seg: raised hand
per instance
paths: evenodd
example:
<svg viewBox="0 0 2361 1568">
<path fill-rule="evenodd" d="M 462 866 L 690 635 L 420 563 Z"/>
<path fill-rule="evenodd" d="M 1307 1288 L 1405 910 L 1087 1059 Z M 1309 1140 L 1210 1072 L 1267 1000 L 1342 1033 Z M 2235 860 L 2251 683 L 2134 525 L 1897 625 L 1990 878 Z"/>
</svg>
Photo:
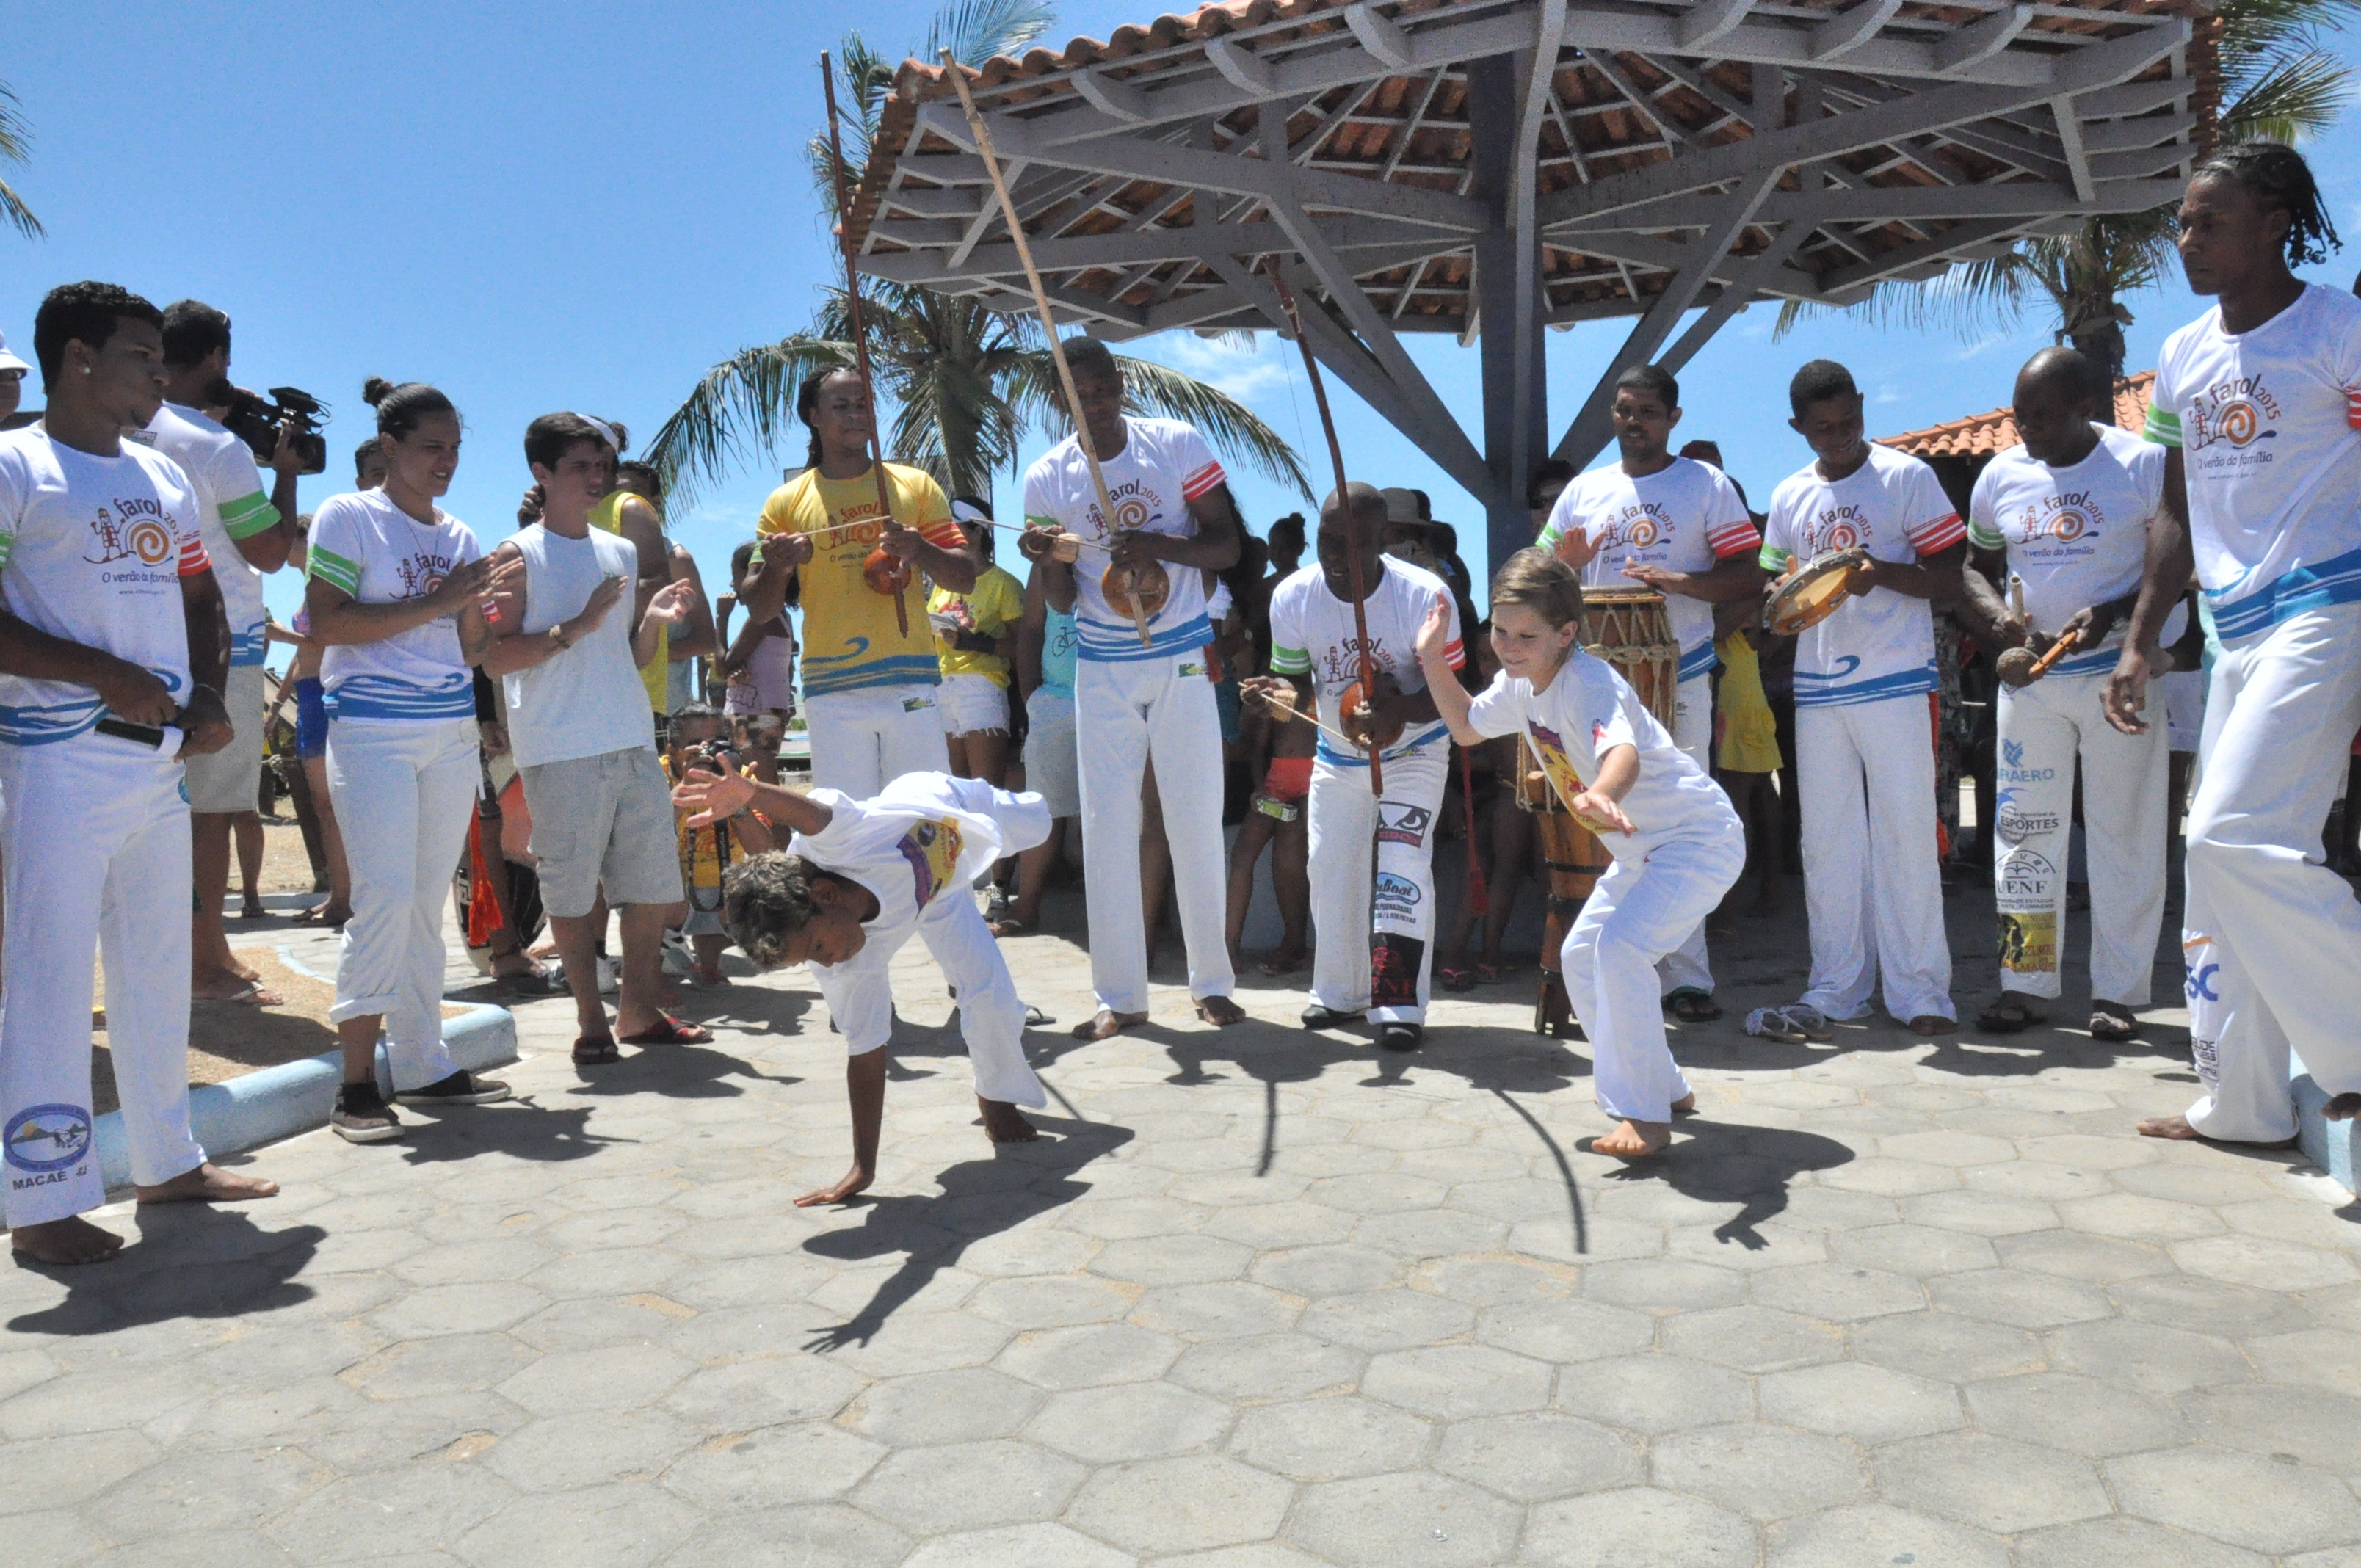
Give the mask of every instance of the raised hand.
<svg viewBox="0 0 2361 1568">
<path fill-rule="evenodd" d="M 621 575 L 609 575 L 602 578 L 590 593 L 582 609 L 569 620 L 570 641 L 577 641 L 598 627 L 630 587 L 629 580 Z"/>
<path fill-rule="evenodd" d="M 1453 604 L 1447 594 L 1438 593 L 1418 631 L 1415 641 L 1415 652 L 1422 663 L 1438 667 L 1446 666 Z"/>
<path fill-rule="evenodd" d="M 1586 529 L 1577 527 L 1561 537 L 1554 547 L 1555 555 L 1579 573 L 1598 556 L 1600 547 L 1590 539 Z"/>
<path fill-rule="evenodd" d="M 686 578 L 668 582 L 653 596 L 644 618 L 667 625 L 678 624 L 686 619 L 694 605 L 695 589 Z M 621 578 L 609 578 L 607 582 L 620 583 Z"/>
<path fill-rule="evenodd" d="M 692 769 L 671 794 L 675 806 L 691 811 L 686 824 L 693 828 L 707 827 L 735 815 L 755 797 L 755 784 L 739 774 L 725 776 Z"/>
<path fill-rule="evenodd" d="M 765 571 L 782 571 L 800 566 L 814 558 L 814 544 L 809 535 L 799 533 L 769 535 L 761 544 Z"/>
<path fill-rule="evenodd" d="M 1569 811 L 1582 825 L 1595 834 L 1611 831 L 1629 836 L 1636 831 L 1634 825 L 1614 799 L 1595 790 L 1585 789 L 1566 801 Z"/>
</svg>

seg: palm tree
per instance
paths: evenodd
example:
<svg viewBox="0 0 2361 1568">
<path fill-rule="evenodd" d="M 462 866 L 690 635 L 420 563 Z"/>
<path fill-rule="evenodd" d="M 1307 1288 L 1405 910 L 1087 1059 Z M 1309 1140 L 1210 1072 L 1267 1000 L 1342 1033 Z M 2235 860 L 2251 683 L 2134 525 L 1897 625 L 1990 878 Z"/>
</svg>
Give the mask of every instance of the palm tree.
<svg viewBox="0 0 2361 1568">
<path fill-rule="evenodd" d="M 2175 209 L 2165 207 L 2143 213 L 2089 219 L 2070 235 L 2023 240 L 1996 257 L 1956 266 L 1923 283 L 1889 282 L 1851 307 L 1824 307 L 1791 301 L 1783 304 L 1774 335 L 1783 336 L 1802 318 L 1850 308 L 1881 325 L 1916 330 L 1948 329 L 1966 339 L 2017 326 L 2028 310 L 2046 302 L 2055 313 L 2055 341 L 2070 342 L 2121 380 L 2128 352 L 2123 329 L 2135 319 L 2120 297 L 2152 287 L 2166 276 L 2174 254 Z M 2216 137 L 2223 144 L 2265 139 L 2290 143 L 2327 129 L 2341 111 L 2352 87 L 2352 71 L 2323 45 L 2323 35 L 2361 11 L 2361 0 L 2218 0 L 2215 7 L 2224 104 L 2217 115 Z"/>
<path fill-rule="evenodd" d="M 5 83 L 0 83 L 0 163 L 26 164 L 28 160 L 31 131 L 16 106 L 20 101 Z M 4 180 L 0 180 L 0 217 L 27 238 L 40 237 L 45 232 L 42 225 L 15 190 Z"/>
<path fill-rule="evenodd" d="M 1071 426 L 1051 355 L 1033 317 L 990 311 L 973 299 L 872 280 L 862 286 L 862 312 L 877 391 L 895 407 L 885 443 L 894 457 L 930 470 L 950 493 L 987 493 L 994 471 L 1014 463 L 1022 439 L 1032 429 L 1062 432 Z M 712 367 L 660 429 L 647 454 L 673 492 L 687 500 L 702 483 L 718 481 L 741 461 L 770 456 L 796 432 L 794 400 L 799 382 L 815 370 L 854 364 L 849 311 L 842 289 L 829 288 L 810 326 L 774 342 L 752 345 Z M 1212 386 L 1155 362 L 1118 355 L 1130 404 L 1146 412 L 1187 420 L 1226 455 L 1311 496 L 1301 460 L 1285 441 L 1245 405 Z M 923 59 L 935 60 L 945 46 L 970 65 L 1022 49 L 1049 26 L 1053 8 L 1031 0 L 960 0 L 937 16 Z M 845 183 L 851 187 L 862 170 L 895 67 L 855 33 L 840 46 L 840 93 L 846 108 Z M 837 173 L 824 130 L 805 149 L 823 214 L 836 216 Z"/>
</svg>

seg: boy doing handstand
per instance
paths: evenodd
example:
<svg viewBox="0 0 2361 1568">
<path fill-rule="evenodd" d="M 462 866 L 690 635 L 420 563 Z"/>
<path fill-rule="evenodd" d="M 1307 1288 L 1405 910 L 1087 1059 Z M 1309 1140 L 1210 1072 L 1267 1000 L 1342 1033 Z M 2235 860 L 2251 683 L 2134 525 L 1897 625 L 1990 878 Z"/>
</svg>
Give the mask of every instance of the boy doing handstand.
<svg viewBox="0 0 2361 1568">
<path fill-rule="evenodd" d="M 797 1207 L 845 1201 L 875 1180 L 893 1011 L 888 964 L 914 934 L 924 940 L 955 991 L 985 1131 L 994 1143 L 1033 1141 L 1038 1135 L 1016 1106 L 1044 1107 L 1048 1096 L 1023 1053 L 1024 1003 L 969 888 L 996 860 L 1043 841 L 1052 820 L 1042 798 L 934 772 L 906 773 L 865 802 L 823 787 L 806 794 L 701 771 L 691 773 L 673 796 L 697 830 L 752 810 L 794 834 L 785 850 L 755 855 L 726 876 L 723 922 L 759 970 L 809 963 L 850 1054 L 847 1076 L 855 1150 L 852 1168 L 839 1183 L 798 1197 Z"/>
<path fill-rule="evenodd" d="M 1440 598 L 1419 632 L 1418 653 L 1439 711 L 1462 746 L 1522 731 L 1566 809 L 1598 836 L 1615 862 L 1587 900 L 1563 946 L 1562 970 L 1570 1001 L 1592 1045 L 1597 1101 L 1620 1124 L 1591 1145 L 1595 1152 L 1627 1159 L 1657 1154 L 1669 1145 L 1672 1113 L 1694 1108 L 1694 1095 L 1667 1048 L 1654 963 L 1680 945 L 1736 882 L 1746 859 L 1742 826 L 1720 787 L 1683 751 L 1613 667 L 1577 646 L 1583 606 L 1579 576 L 1572 567 L 1539 548 L 1512 555 L 1490 586 L 1492 638 L 1502 668 L 1490 685 L 1471 701 L 1445 663 L 1453 620 L 1450 602 Z"/>
</svg>

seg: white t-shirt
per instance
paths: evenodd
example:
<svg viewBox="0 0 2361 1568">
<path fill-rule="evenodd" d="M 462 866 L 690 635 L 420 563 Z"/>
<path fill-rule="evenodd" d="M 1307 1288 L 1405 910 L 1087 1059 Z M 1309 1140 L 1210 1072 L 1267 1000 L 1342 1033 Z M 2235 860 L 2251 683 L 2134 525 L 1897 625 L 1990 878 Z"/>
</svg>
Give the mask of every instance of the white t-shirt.
<svg viewBox="0 0 2361 1568">
<path fill-rule="evenodd" d="M 1120 455 L 1102 463 L 1102 473 L 1116 514 L 1111 524 L 1103 516 L 1086 459 L 1071 435 L 1053 447 L 1027 471 L 1023 509 L 1028 522 L 1054 523 L 1092 542 L 1104 543 L 1118 530 L 1131 529 L 1191 538 L 1198 529 L 1187 505 L 1224 482 L 1224 473 L 1200 433 L 1177 420 L 1125 417 L 1126 442 Z M 1109 608 L 1100 586 L 1108 559 L 1103 551 L 1086 550 L 1076 566 L 1078 657 L 1084 662 L 1119 662 L 1162 657 L 1205 646 L 1213 639 L 1201 573 L 1166 565 L 1171 588 L 1165 605 L 1149 621 L 1151 643 L 1143 649 L 1131 620 Z"/>
<path fill-rule="evenodd" d="M 262 574 L 245 559 L 236 543 L 275 525 L 280 517 L 265 488 L 256 462 L 245 441 L 196 409 L 166 402 L 148 426 L 132 436 L 168 456 L 182 469 L 192 487 L 199 504 L 199 527 L 223 596 L 232 640 L 232 666 L 262 664 L 267 651 Z"/>
<path fill-rule="evenodd" d="M 0 601 L 10 614 L 42 632 L 112 653 L 155 674 L 177 701 L 187 702 L 192 682 L 181 579 L 212 570 L 202 537 L 195 490 L 177 465 L 140 443 L 125 441 L 119 457 L 104 458 L 56 443 L 38 425 L 0 434 Z M 0 674 L 0 743 L 26 746 L 67 740 L 90 731 L 107 710 L 90 686 Z"/>
<path fill-rule="evenodd" d="M 2081 462 L 2063 470 L 2040 463 L 2021 444 L 1997 454 L 1977 478 L 1971 499 L 1968 537 L 1978 549 L 2005 552 L 2008 571 L 2023 581 L 2026 619 L 2036 630 L 2053 634 L 2078 611 L 2137 591 L 2144 571 L 2148 522 L 2162 504 L 2165 448 L 2114 427 L 2098 426 L 2099 442 Z M 2100 648 L 2068 656 L 2052 667 L 2052 674 L 2071 675 L 2110 672 L 2117 662 L 2127 622 L 2118 621 Z M 2162 636 L 2169 646 L 2185 624 L 2185 611 L 2177 605 Z"/>
<path fill-rule="evenodd" d="M 2160 355 L 2145 434 L 2165 446 L 2182 446 L 2195 566 L 2224 641 L 2248 637 L 2303 610 L 2361 598 L 2361 301 L 2335 290 L 2310 284 L 2294 304 L 2248 334 L 2225 334 L 2218 307 L 2169 336 Z"/>
<path fill-rule="evenodd" d="M 520 625 L 496 630 L 536 636 L 580 613 L 604 578 L 617 576 L 628 586 L 600 624 L 566 650 L 503 678 L 506 721 L 513 761 L 522 768 L 653 746 L 653 731 L 642 670 L 634 658 L 631 585 L 639 572 L 636 548 L 624 537 L 591 528 L 584 538 L 568 538 L 537 523 L 520 529 L 511 541 L 526 565 L 525 611 Z"/>
<path fill-rule="evenodd" d="M 333 497 L 314 512 L 307 550 L 307 576 L 328 581 L 360 603 L 389 603 L 418 598 L 434 591 L 449 574 L 482 554 L 472 530 L 437 509 L 434 527 L 417 522 L 378 489 Z M 461 654 L 456 616 L 445 616 L 375 642 L 331 645 L 324 654 L 321 672 L 326 709 L 332 718 L 369 722 L 437 722 L 475 717 L 472 674 Z"/>
<path fill-rule="evenodd" d="M 1288 576 L 1273 591 L 1270 603 L 1271 674 L 1311 678 L 1321 723 L 1342 731 L 1341 701 L 1346 687 L 1359 678 L 1359 647 L 1353 605 L 1333 593 L 1316 562 Z M 1452 609 L 1446 659 L 1455 670 L 1463 664 L 1462 633 L 1448 586 L 1436 575 L 1399 558 L 1379 554 L 1375 563 L 1380 575 L 1363 603 L 1375 673 L 1390 676 L 1406 695 L 1424 690 L 1426 683 L 1414 649 L 1417 634 L 1439 595 Z M 1439 718 L 1426 725 L 1406 725 L 1402 738 L 1384 754 L 1389 757 L 1444 739 L 1448 728 Z M 1366 767 L 1366 753 L 1344 748 L 1323 732 L 1317 739 L 1317 756 L 1335 767 Z"/>
<path fill-rule="evenodd" d="M 1914 456 L 1872 443 L 1867 463 L 1839 482 L 1821 478 L 1816 462 L 1782 482 L 1772 499 L 1761 558 L 1765 569 L 1781 573 L 1792 559 L 1806 561 L 1828 551 L 1862 547 L 1875 560 L 1909 564 L 1960 543 L 1966 530 L 1930 466 Z M 1832 615 L 1798 635 L 1794 697 L 1798 707 L 1850 704 L 1931 692 L 1938 685 L 1929 601 L 1881 589 L 1845 601 Z"/>
<path fill-rule="evenodd" d="M 1723 558 L 1756 551 L 1761 542 L 1750 514 L 1733 483 L 1719 470 L 1693 459 L 1676 458 L 1665 470 L 1637 478 L 1626 474 L 1619 462 L 1582 475 L 1561 493 L 1538 540 L 1537 545 L 1554 554 L 1561 540 L 1580 529 L 1600 551 L 1582 574 L 1585 587 L 1648 587 L 1625 574 L 1627 561 L 1684 573 L 1703 574 Z M 1686 596 L 1665 594 L 1666 613 L 1681 650 L 1678 680 L 1707 674 L 1716 666 L 1713 604 Z"/>
<path fill-rule="evenodd" d="M 1604 661 L 1577 647 L 1543 692 L 1535 693 L 1528 680 L 1502 673 L 1471 703 L 1469 725 L 1488 737 L 1522 733 L 1563 798 L 1577 794 L 1599 774 L 1601 756 L 1620 744 L 1635 746 L 1639 769 L 1637 781 L 1620 805 L 1637 830 L 1630 836 L 1609 831 L 1599 839 L 1619 862 L 1642 862 L 1658 846 L 1679 839 L 1713 839 L 1741 830 L 1737 815 L 1720 786 L 1681 750 L 1621 675 Z"/>
<path fill-rule="evenodd" d="M 863 887 L 878 899 L 879 913 L 866 924 L 866 944 L 854 961 L 888 954 L 906 938 L 923 912 L 945 895 L 967 898 L 972 880 L 999 858 L 1005 835 L 994 817 L 961 801 L 959 782 L 936 772 L 903 774 L 867 802 L 825 787 L 810 790 L 810 798 L 831 812 L 829 825 L 818 834 L 793 834 L 786 850 Z"/>
</svg>

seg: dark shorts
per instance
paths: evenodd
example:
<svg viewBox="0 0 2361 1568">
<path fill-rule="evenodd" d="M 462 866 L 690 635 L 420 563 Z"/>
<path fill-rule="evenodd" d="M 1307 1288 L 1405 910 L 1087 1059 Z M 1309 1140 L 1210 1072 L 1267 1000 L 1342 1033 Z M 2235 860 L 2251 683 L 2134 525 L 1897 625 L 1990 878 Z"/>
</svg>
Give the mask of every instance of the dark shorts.
<svg viewBox="0 0 2361 1568">
<path fill-rule="evenodd" d="M 324 710 L 323 684 L 318 678 L 306 678 L 296 681 L 296 753 L 300 760 L 324 757 L 328 739 L 328 718 Z"/>
</svg>

